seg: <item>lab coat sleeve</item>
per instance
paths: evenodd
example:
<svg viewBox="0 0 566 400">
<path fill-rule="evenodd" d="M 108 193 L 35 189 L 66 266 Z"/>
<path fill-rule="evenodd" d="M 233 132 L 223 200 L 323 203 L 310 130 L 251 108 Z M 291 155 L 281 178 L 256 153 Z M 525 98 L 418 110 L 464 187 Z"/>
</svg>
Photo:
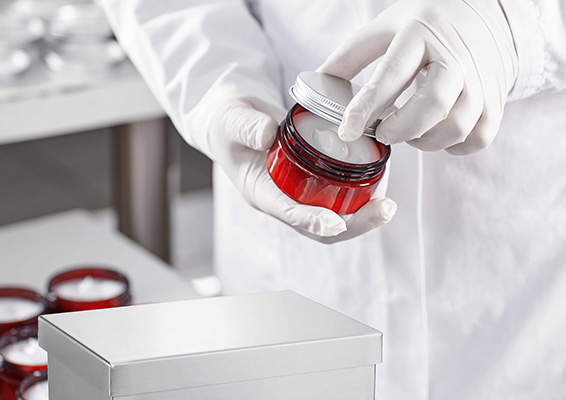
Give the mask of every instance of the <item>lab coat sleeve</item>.
<svg viewBox="0 0 566 400">
<path fill-rule="evenodd" d="M 510 100 L 516 100 L 532 96 L 538 93 L 552 91 L 561 91 L 566 89 L 566 0 L 499 0 L 507 17 L 514 39 L 519 61 L 519 71 L 517 80 L 510 94 Z"/>
<path fill-rule="evenodd" d="M 209 143 L 207 133 L 200 129 L 198 121 L 212 117 L 214 105 L 223 99 L 236 98 L 252 98 L 273 107 L 280 107 L 282 101 L 279 88 L 279 71 L 275 56 L 261 27 L 251 14 L 242 0 L 100 0 L 118 40 L 147 83 L 152 92 L 187 142 L 214 160 L 214 152 Z"/>
</svg>

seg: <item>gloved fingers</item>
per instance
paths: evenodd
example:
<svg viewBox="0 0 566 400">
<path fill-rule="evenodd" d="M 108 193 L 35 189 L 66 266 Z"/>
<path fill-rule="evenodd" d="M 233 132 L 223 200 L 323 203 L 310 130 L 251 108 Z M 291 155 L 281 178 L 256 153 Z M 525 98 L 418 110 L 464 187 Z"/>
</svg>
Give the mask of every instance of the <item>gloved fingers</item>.
<svg viewBox="0 0 566 400">
<path fill-rule="evenodd" d="M 263 211 L 277 218 L 293 227 L 317 236 L 324 237 L 331 237 L 339 234 L 347 229 L 345 221 L 337 214 L 330 210 L 324 208 L 299 204 L 284 194 L 274 185 L 263 185 L 265 193 L 257 203 L 257 207 Z"/>
<path fill-rule="evenodd" d="M 343 240 L 357 236 L 384 225 L 390 221 L 395 215 L 397 208 L 397 204 L 388 197 L 371 200 L 363 206 L 356 212 L 350 215 L 346 221 L 347 231 L 343 233 Z"/>
<path fill-rule="evenodd" d="M 426 49 L 422 31 L 426 29 L 417 21 L 410 21 L 393 39 L 387 51 L 378 64 L 368 83 L 355 95 L 346 108 L 338 133 L 339 137 L 345 141 L 351 141 L 359 138 L 365 129 L 380 117 L 383 112 L 394 103 L 397 98 L 411 83 L 425 63 L 425 55 Z"/>
<path fill-rule="evenodd" d="M 388 198 L 380 198 L 371 200 L 354 213 L 343 217 L 346 223 L 347 230 L 333 237 L 323 237 L 315 235 L 299 230 L 299 232 L 321 243 L 327 244 L 331 244 L 352 239 L 384 225 L 390 221 L 396 213 L 397 207 L 396 203 L 392 200 Z"/>
<path fill-rule="evenodd" d="M 484 110 L 484 90 L 477 67 L 466 45 L 457 37 L 451 37 L 451 50 L 459 55 L 457 68 L 461 71 L 463 78 L 463 90 L 446 118 L 430 129 L 419 138 L 408 141 L 409 145 L 424 151 L 437 151 L 464 142 L 477 123 Z M 448 59 L 452 54 L 445 52 L 446 48 L 442 44 L 433 51 L 433 57 L 437 59 Z"/>
<path fill-rule="evenodd" d="M 330 54 L 326 60 L 316 71 L 339 77 L 346 80 L 350 80 L 354 77 L 363 69 L 371 63 L 383 55 L 386 51 L 394 37 L 396 32 L 391 25 L 396 19 L 391 16 L 394 10 L 387 9 L 376 17 L 372 23 L 368 24 L 353 34 Z"/>
<path fill-rule="evenodd" d="M 408 144 L 423 151 L 436 151 L 445 149 L 456 144 L 463 143 L 466 139 L 477 123 L 483 112 L 483 95 L 481 85 L 476 81 L 469 84 L 459 97 L 447 118 L 436 125 L 427 132 L 420 138 L 409 141 Z"/>
<path fill-rule="evenodd" d="M 463 142 L 446 148 L 447 153 L 454 155 L 468 155 L 486 148 L 491 144 L 497 135 L 503 114 L 503 110 L 505 105 L 505 95 L 501 93 L 492 76 L 484 76 L 481 82 L 483 90 L 483 107 L 481 116 L 477 123 Z"/>
<path fill-rule="evenodd" d="M 445 150 L 450 154 L 455 155 L 467 155 L 486 148 L 492 143 L 496 136 L 502 119 L 507 94 L 502 92 L 498 80 L 503 80 L 503 77 L 495 74 L 483 73 L 479 77 L 483 91 L 483 97 L 482 101 L 483 107 L 481 116 L 475 126 L 463 142 L 449 147 Z M 488 67 L 484 65 L 483 69 L 487 71 Z"/>
<path fill-rule="evenodd" d="M 265 153 L 259 153 L 259 157 L 255 157 L 242 180 L 243 190 L 241 191 L 249 204 L 297 229 L 322 237 L 334 236 L 346 230 L 346 223 L 339 215 L 330 210 L 324 208 L 299 204 L 284 194 L 275 184 L 269 175 L 265 163 Z"/>
<path fill-rule="evenodd" d="M 406 102 L 404 106 L 391 114 L 378 125 L 376 132 L 376 139 L 385 144 L 392 144 L 411 140 L 420 137 L 433 127 L 446 118 L 463 90 L 464 82 L 460 69 L 454 59 L 448 64 L 441 62 L 433 62 L 428 67 L 428 72 L 421 85 L 412 97 Z"/>
<path fill-rule="evenodd" d="M 503 114 L 505 104 L 504 95 L 500 93 L 499 88 L 496 84 L 496 77 L 484 74 L 480 78 L 483 94 L 482 102 L 483 106 L 481 116 L 476 124 L 464 141 L 449 147 L 445 150 L 450 154 L 455 155 L 467 155 L 481 150 L 489 146 L 493 141 L 497 135 Z"/>
<path fill-rule="evenodd" d="M 269 115 L 263 112 L 256 110 L 252 105 L 245 101 L 233 101 L 225 110 L 220 129 L 230 134 L 232 140 L 239 144 L 254 150 L 263 151 L 268 150 L 274 142 L 277 132 L 278 126 L 278 122 Z"/>
<path fill-rule="evenodd" d="M 302 234 L 322 243 L 330 244 L 351 239 L 382 226 L 392 219 L 398 206 L 390 199 L 386 198 L 386 194 L 390 173 L 390 164 L 388 161 L 386 168 L 379 184 L 372 196 L 371 200 L 363 206 L 355 213 L 341 216 L 345 222 L 347 230 L 332 237 L 323 237 L 307 233 L 305 231 L 297 230 Z"/>
<path fill-rule="evenodd" d="M 501 122 L 509 88 L 513 80 L 507 73 L 504 63 L 495 61 L 501 61 L 503 56 L 500 52 L 499 44 L 492 40 L 486 34 L 485 44 L 480 41 L 469 41 L 470 52 L 473 51 L 472 64 L 477 72 L 477 84 L 481 85 L 482 91 L 482 115 L 463 143 L 456 144 L 445 149 L 450 155 L 468 155 L 488 147 L 495 138 Z"/>
<path fill-rule="evenodd" d="M 487 147 L 493 142 L 497 134 L 501 120 L 501 117 L 494 116 L 486 113 L 484 108 L 484 112 L 478 122 L 463 143 L 456 144 L 447 148 L 446 152 L 452 155 L 468 155 L 474 153 Z"/>
<path fill-rule="evenodd" d="M 271 214 L 295 228 L 313 235 L 321 237 L 333 237 L 341 233 L 346 231 L 347 227 L 345 221 L 337 214 L 330 210 L 324 208 L 299 204 L 295 202 L 291 203 L 287 203 L 290 198 L 283 194 L 279 195 L 284 199 L 288 206 L 284 213 L 279 215 Z"/>
</svg>

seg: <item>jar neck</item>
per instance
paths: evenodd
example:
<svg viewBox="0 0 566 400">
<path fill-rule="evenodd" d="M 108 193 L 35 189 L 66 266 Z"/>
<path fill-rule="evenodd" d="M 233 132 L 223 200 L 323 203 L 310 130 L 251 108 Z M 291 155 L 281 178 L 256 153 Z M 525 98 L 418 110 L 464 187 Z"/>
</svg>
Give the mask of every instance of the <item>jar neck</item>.
<svg viewBox="0 0 566 400">
<path fill-rule="evenodd" d="M 377 161 L 366 164 L 356 164 L 339 161 L 326 155 L 313 147 L 301 136 L 294 123 L 294 119 L 299 113 L 309 112 L 299 104 L 295 104 L 288 113 L 284 125 L 281 126 L 281 135 L 283 140 L 292 154 L 319 173 L 322 173 L 338 179 L 345 179 L 351 181 L 362 181 L 376 179 L 383 171 L 390 154 L 390 147 L 382 144 L 376 141 L 377 148 L 381 157 Z"/>
</svg>

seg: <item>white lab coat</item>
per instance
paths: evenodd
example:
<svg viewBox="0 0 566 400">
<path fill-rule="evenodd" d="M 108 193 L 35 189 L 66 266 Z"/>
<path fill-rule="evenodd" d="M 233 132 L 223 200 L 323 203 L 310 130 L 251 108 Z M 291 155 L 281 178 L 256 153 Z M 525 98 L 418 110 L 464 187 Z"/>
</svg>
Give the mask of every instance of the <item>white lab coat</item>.
<svg viewBox="0 0 566 400">
<path fill-rule="evenodd" d="M 214 175 L 215 227 L 215 264 L 226 294 L 283 289 L 291 289 L 375 327 L 384 332 L 384 363 L 377 368 L 377 398 L 390 400 L 521 399 L 545 400 L 566 399 L 566 126 L 566 45 L 564 0 L 504 0 L 504 6 L 518 49 L 520 74 L 512 96 L 520 100 L 508 103 L 501 129 L 494 143 L 487 150 L 465 157 L 450 156 L 444 152 L 423 153 L 405 144 L 393 145 L 388 195 L 398 203 L 398 213 L 388 225 L 354 240 L 329 246 L 307 239 L 284 224 L 248 206 L 218 167 Z M 120 41 L 187 141 L 207 154 L 215 156 L 203 136 L 185 129 L 200 117 L 191 111 L 204 95 L 224 97 L 230 93 L 251 94 L 271 103 L 293 104 L 286 92 L 300 70 L 314 70 L 347 35 L 365 24 L 393 1 L 363 0 L 260 0 L 250 5 L 263 27 L 256 23 L 242 2 L 235 0 L 101 0 Z M 365 70 L 355 80 L 362 84 L 370 71 Z"/>
</svg>

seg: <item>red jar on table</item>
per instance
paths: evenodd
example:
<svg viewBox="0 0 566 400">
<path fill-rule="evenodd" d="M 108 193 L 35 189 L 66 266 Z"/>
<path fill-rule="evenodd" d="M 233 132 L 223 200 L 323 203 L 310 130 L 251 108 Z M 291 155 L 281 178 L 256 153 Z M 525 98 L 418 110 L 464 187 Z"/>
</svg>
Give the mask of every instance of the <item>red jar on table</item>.
<svg viewBox="0 0 566 400">
<path fill-rule="evenodd" d="M 128 279 L 123 275 L 116 271 L 104 268 L 94 267 L 81 268 L 68 270 L 53 277 L 50 281 L 48 287 L 48 298 L 51 302 L 55 312 L 66 312 L 90 310 L 107 308 L 130 305 L 132 300 L 130 292 L 130 287 Z"/>
<path fill-rule="evenodd" d="M 48 311 L 48 303 L 46 299 L 38 293 L 29 289 L 18 287 L 0 287 L 0 335 L 8 333 L 13 329 L 29 325 L 35 325 L 37 328 L 37 322 L 38 316 Z"/>
<path fill-rule="evenodd" d="M 17 390 L 24 379 L 31 376 L 38 371 L 47 371 L 47 353 L 40 348 L 37 339 L 37 327 L 31 325 L 16 329 L 10 334 L 4 334 L 0 339 L 0 398 L 3 400 L 17 400 Z"/>
</svg>

